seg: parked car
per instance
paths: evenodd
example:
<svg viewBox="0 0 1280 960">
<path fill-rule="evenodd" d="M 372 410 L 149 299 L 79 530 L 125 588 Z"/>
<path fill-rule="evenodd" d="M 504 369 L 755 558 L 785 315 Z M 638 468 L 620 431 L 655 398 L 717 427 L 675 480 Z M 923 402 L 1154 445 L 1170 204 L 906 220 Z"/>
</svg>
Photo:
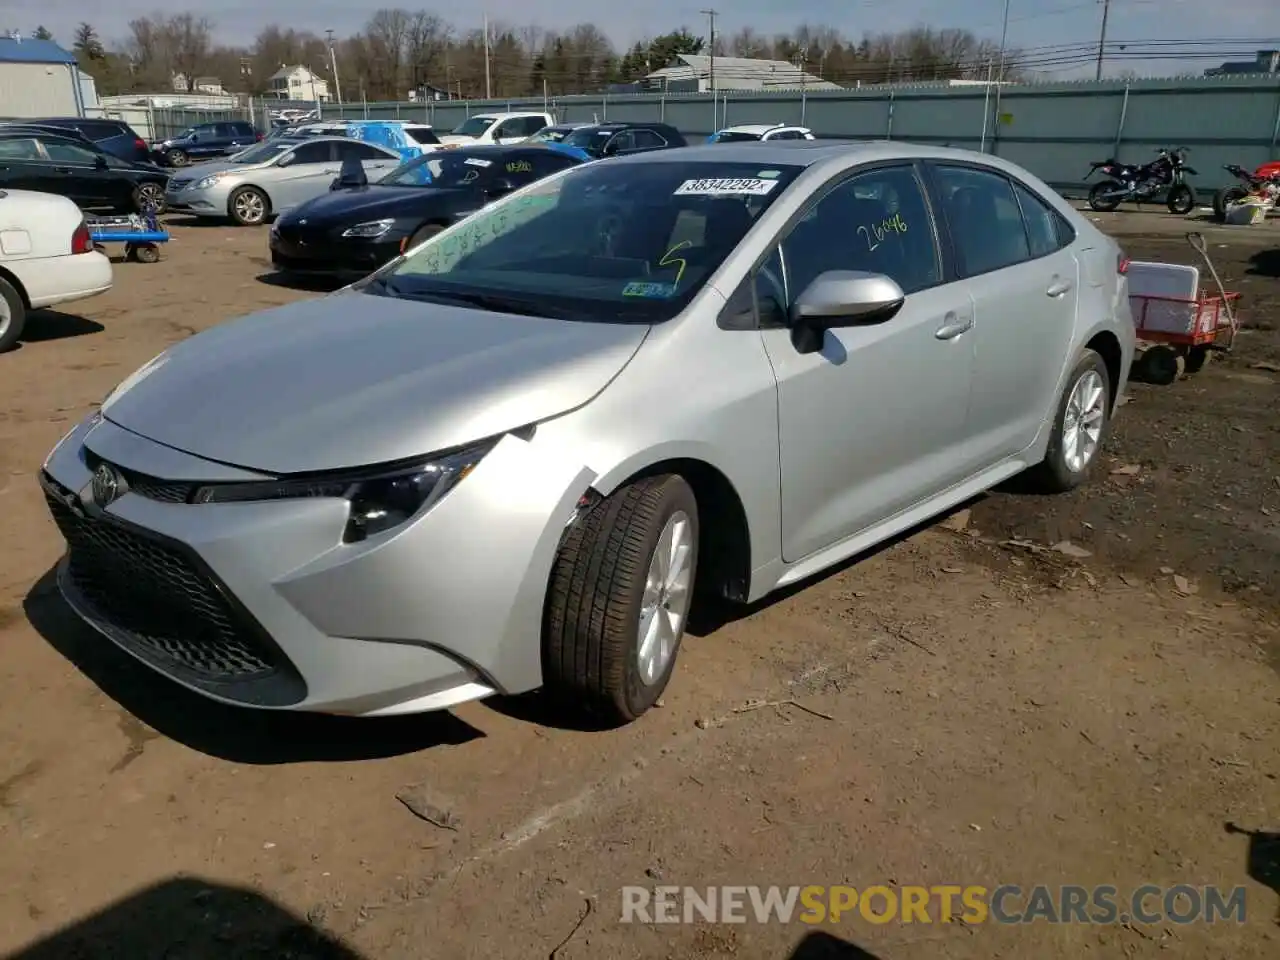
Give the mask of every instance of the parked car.
<svg viewBox="0 0 1280 960">
<path fill-rule="evenodd" d="M 513 112 L 509 113 L 489 113 L 472 116 L 456 127 L 449 133 L 439 138 L 443 146 L 451 149 L 462 145 L 499 144 L 508 144 L 524 140 L 555 122 L 549 113 Z"/>
<path fill-rule="evenodd" d="M 484 208 L 340 293 L 278 308 L 183 339 L 128 378 L 54 449 L 39 477 L 69 549 L 58 580 L 73 609 L 124 650 L 186 687 L 227 704 L 372 716 L 438 709 L 476 698 L 546 687 L 564 701 L 625 722 L 657 702 L 672 673 L 694 592 L 746 602 L 799 582 L 1027 470 L 1027 486 L 1067 491 L 1091 477 L 1131 364 L 1135 341 L 1121 248 L 1025 169 L 991 155 L 895 142 L 817 143 L 706 145 L 584 164 L 534 183 Z"/>
<path fill-rule="evenodd" d="M 708 142 L 719 143 L 800 140 L 815 140 L 815 136 L 809 128 L 801 126 L 793 126 L 777 124 L 750 124 L 729 127 L 714 133 L 708 138 Z"/>
<path fill-rule="evenodd" d="M 34 119 L 29 122 L 58 131 L 76 133 L 96 144 L 100 149 L 121 159 L 146 163 L 152 158 L 147 144 L 128 123 L 122 120 L 105 118 L 73 117 L 69 118 L 47 118 Z"/>
<path fill-rule="evenodd" d="M 389 172 L 402 162 L 399 154 L 378 145 L 340 137 L 316 137 L 302 140 L 272 140 L 252 147 L 223 162 L 206 164 L 174 176 L 169 182 L 165 200 L 172 211 L 230 220 L 241 226 L 257 225 L 327 191 L 345 159 L 352 157 L 360 161 L 367 173 Z"/>
<path fill-rule="evenodd" d="M 262 140 L 262 136 L 248 121 L 221 121 L 192 126 L 175 137 L 155 142 L 151 147 L 152 156 L 158 162 L 173 167 L 183 167 L 197 160 L 204 160 L 232 155 Z"/>
<path fill-rule="evenodd" d="M 269 242 L 273 266 L 282 271 L 365 275 L 497 199 L 536 180 L 578 164 L 580 160 L 550 146 L 520 144 L 512 147 L 480 146 L 430 154 L 405 163 L 375 183 L 336 190 L 306 202 L 280 217 L 273 225 Z"/>
<path fill-rule="evenodd" d="M 646 151 L 683 147 L 687 145 L 685 138 L 675 127 L 662 123 L 636 122 L 612 122 L 582 127 L 575 130 L 560 141 L 563 146 L 578 148 L 594 159 Z"/>
<path fill-rule="evenodd" d="M 105 152 L 78 135 L 12 131 L 0 128 L 0 187 L 45 192 L 67 197 L 83 209 L 116 213 L 140 212 L 149 208 L 161 213 L 164 208 L 164 193 L 169 174 L 154 165 L 124 160 Z"/>
<path fill-rule="evenodd" d="M 585 122 L 566 122 L 544 127 L 536 133 L 528 138 L 527 143 L 561 143 L 570 133 L 582 128 L 592 126 L 592 124 Z"/>
<path fill-rule="evenodd" d="M 95 249 L 83 214 L 73 201 L 59 196 L 22 190 L 0 190 L 0 309 L 0 352 L 12 349 L 20 339 L 30 310 L 84 299 L 109 290 L 114 279 L 109 258 Z"/>
</svg>

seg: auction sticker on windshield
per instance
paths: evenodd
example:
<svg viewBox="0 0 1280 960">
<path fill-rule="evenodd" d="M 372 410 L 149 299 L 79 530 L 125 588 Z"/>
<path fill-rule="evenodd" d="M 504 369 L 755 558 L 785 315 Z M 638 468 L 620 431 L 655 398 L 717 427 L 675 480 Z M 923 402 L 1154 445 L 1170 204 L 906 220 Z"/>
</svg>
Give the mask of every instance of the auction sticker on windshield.
<svg viewBox="0 0 1280 960">
<path fill-rule="evenodd" d="M 714 179 L 687 180 L 674 191 L 674 195 L 749 195 L 760 196 L 767 195 L 778 186 L 778 181 L 760 178 L 720 178 Z"/>
</svg>

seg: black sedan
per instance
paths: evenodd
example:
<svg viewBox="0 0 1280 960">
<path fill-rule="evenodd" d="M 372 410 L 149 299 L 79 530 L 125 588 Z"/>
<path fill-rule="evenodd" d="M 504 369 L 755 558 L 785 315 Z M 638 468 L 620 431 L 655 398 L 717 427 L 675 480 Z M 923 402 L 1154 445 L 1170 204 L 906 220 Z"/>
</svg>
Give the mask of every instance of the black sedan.
<svg viewBox="0 0 1280 960">
<path fill-rule="evenodd" d="M 83 209 L 118 213 L 141 212 L 147 209 L 162 212 L 168 173 L 153 165 L 122 159 L 110 154 L 77 134 L 54 133 L 37 127 L 14 126 L 0 129 L 0 188 L 22 189 L 55 194 L 69 198 Z"/>
<path fill-rule="evenodd" d="M 507 146 L 471 146 L 448 151 L 434 151 L 406 162 L 373 184 L 345 185 L 338 180 L 328 194 L 306 202 L 279 217 L 271 229 L 270 246 L 273 265 L 282 272 L 365 275 L 481 208 L 489 202 L 540 179 L 582 162 L 578 157 L 553 145 L 518 144 Z"/>
</svg>

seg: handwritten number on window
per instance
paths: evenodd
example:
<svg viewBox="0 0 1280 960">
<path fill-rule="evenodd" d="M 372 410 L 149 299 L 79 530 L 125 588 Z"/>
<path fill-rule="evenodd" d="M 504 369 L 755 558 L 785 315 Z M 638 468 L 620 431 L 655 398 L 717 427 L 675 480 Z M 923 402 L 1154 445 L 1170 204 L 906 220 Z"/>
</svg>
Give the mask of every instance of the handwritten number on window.
<svg viewBox="0 0 1280 960">
<path fill-rule="evenodd" d="M 904 234 L 908 231 L 908 226 L 900 213 L 896 213 L 877 224 L 859 226 L 856 231 L 866 240 L 869 251 L 874 252 L 881 244 L 886 236 L 891 233 Z"/>
</svg>

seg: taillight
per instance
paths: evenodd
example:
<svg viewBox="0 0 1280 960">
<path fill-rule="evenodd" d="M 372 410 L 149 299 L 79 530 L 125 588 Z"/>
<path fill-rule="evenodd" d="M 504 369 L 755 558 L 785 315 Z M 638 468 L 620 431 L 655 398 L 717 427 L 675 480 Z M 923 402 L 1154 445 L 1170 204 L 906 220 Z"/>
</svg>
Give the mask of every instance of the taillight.
<svg viewBox="0 0 1280 960">
<path fill-rule="evenodd" d="M 263 134 L 260 133 L 256 134 L 256 141 L 258 142 L 262 142 L 264 138 L 263 139 Z"/>
<path fill-rule="evenodd" d="M 87 224 L 82 220 L 75 230 L 72 237 L 71 244 L 73 255 L 93 252 L 94 246 Z"/>
<path fill-rule="evenodd" d="M 1120 275 L 1126 275 L 1128 271 L 1131 261 L 1123 252 L 1120 252 L 1117 257 L 1117 273 Z"/>
<path fill-rule="evenodd" d="M 134 143 L 135 148 L 145 152 L 147 149 L 147 145 L 145 141 L 140 138 L 135 138 Z"/>
</svg>

